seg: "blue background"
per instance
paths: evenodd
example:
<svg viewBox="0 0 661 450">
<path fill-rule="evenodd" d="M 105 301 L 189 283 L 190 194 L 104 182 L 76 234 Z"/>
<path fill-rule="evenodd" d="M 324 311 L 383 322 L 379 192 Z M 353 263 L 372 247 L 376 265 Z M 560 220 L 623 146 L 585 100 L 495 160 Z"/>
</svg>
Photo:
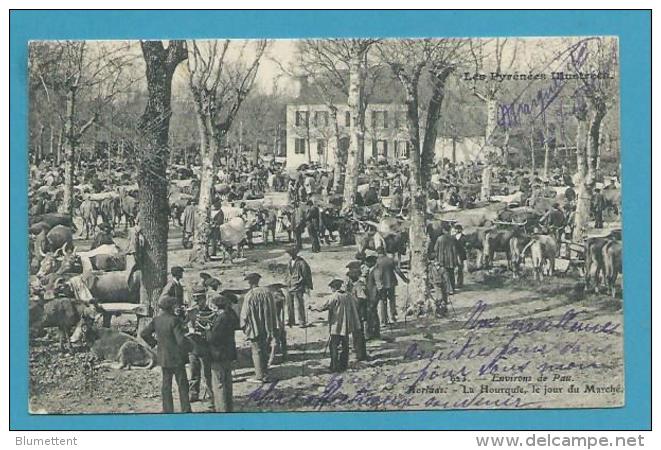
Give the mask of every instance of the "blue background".
<svg viewBox="0 0 661 450">
<path fill-rule="evenodd" d="M 504 11 L 341 12 L 283 11 L 249 12 L 189 11 L 12 11 L 10 17 L 10 182 L 11 186 L 10 277 L 10 339 L 10 427 L 15 430 L 42 429 L 523 429 L 649 429 L 651 425 L 651 35 L 651 13 L 644 11 Z M 521 411 L 470 411 L 323 413 L 263 413 L 172 415 L 90 415 L 44 416 L 28 414 L 28 374 L 27 253 L 27 41 L 42 39 L 234 38 L 264 37 L 279 38 L 350 36 L 495 36 L 617 35 L 620 39 L 621 76 L 621 128 L 623 184 L 625 304 L 624 309 L 626 407 L 613 409 Z"/>
</svg>

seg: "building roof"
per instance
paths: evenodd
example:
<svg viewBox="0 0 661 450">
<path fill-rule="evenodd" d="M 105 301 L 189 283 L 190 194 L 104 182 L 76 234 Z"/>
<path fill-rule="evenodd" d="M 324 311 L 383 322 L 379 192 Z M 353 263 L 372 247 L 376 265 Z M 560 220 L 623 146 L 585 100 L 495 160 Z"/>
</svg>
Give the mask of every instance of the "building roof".
<svg viewBox="0 0 661 450">
<path fill-rule="evenodd" d="M 372 104 L 380 104 L 403 103 L 405 98 L 404 92 L 400 82 L 392 73 L 389 68 L 383 67 L 371 69 L 366 81 L 366 93 L 368 102 Z M 298 79 L 300 86 L 299 95 L 290 103 L 301 105 L 322 104 L 326 104 L 329 99 L 335 104 L 346 104 L 348 99 L 348 95 L 346 91 L 341 90 L 336 86 L 326 83 L 320 83 L 308 77 L 303 76 Z M 349 78 L 348 71 L 341 71 L 347 83 Z"/>
</svg>

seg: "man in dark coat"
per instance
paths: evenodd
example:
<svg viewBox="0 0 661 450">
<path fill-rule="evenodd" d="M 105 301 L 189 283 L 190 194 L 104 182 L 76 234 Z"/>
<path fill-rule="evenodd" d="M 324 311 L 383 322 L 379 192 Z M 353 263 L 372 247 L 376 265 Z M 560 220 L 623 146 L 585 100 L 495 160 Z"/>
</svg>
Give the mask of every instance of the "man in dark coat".
<svg viewBox="0 0 661 450">
<path fill-rule="evenodd" d="M 374 270 L 374 278 L 376 286 L 378 300 L 381 304 L 381 320 L 382 326 L 397 321 L 396 298 L 397 275 L 408 283 L 408 279 L 401 271 L 392 258 L 386 255 L 385 247 L 382 246 L 377 249 L 379 254 L 377 258 Z M 390 309 L 390 314 L 387 313 Z"/>
<path fill-rule="evenodd" d="M 298 247 L 293 247 L 286 250 L 291 259 L 288 265 L 288 275 L 287 279 L 288 291 L 287 299 L 288 319 L 288 325 L 292 326 L 296 325 L 296 320 L 294 310 L 296 306 L 298 321 L 301 327 L 306 327 L 307 323 L 304 300 L 305 293 L 313 290 L 313 284 L 311 270 L 308 264 L 298 253 Z"/>
<path fill-rule="evenodd" d="M 235 340 L 235 330 L 240 329 L 240 320 L 232 308 L 232 298 L 221 294 L 216 294 L 211 298 L 210 306 L 216 313 L 213 323 L 207 332 L 206 336 L 209 347 L 214 408 L 215 412 L 233 412 L 233 405 L 232 363 L 237 360 L 237 352 Z"/>
<path fill-rule="evenodd" d="M 318 207 L 314 204 L 312 200 L 308 200 L 307 205 L 308 206 L 306 214 L 307 230 L 309 236 L 311 241 L 312 248 L 312 252 L 316 253 L 320 252 L 321 247 L 320 246 L 319 234 L 320 228 L 320 212 Z"/>
<path fill-rule="evenodd" d="M 378 291 L 376 285 L 375 273 L 376 257 L 377 256 L 371 255 L 364 258 L 364 263 L 361 268 L 362 273 L 365 280 L 367 298 L 366 321 L 365 336 L 367 340 L 378 339 L 380 338 L 380 325 L 378 309 L 379 301 Z"/>
<path fill-rule="evenodd" d="M 362 263 L 358 259 L 347 264 L 347 272 L 346 291 L 354 297 L 359 315 L 360 323 L 360 328 L 353 332 L 354 350 L 357 360 L 363 361 L 368 359 L 367 354 L 365 338 L 365 331 L 366 325 L 368 304 L 367 287 L 362 276 Z"/>
<path fill-rule="evenodd" d="M 435 244 L 433 253 L 440 278 L 436 281 L 439 283 L 446 282 L 450 288 L 450 293 L 454 293 L 455 286 L 454 277 L 454 270 L 457 265 L 458 259 L 456 253 L 456 241 L 446 232 L 441 231 L 442 233 L 438 238 Z"/>
<path fill-rule="evenodd" d="M 599 189 L 595 189 L 591 207 L 595 220 L 595 228 L 603 228 L 603 214 L 605 207 L 605 200 Z"/>
<path fill-rule="evenodd" d="M 328 319 L 330 336 L 329 343 L 329 351 L 331 360 L 330 365 L 330 371 L 337 373 L 342 372 L 346 370 L 348 366 L 349 352 L 349 336 L 360 329 L 360 320 L 355 300 L 353 296 L 345 290 L 343 280 L 339 279 L 333 279 L 329 284 L 332 294 L 326 302 L 321 308 L 317 309 L 310 306 L 310 310 L 323 311 L 328 311 Z"/>
<path fill-rule="evenodd" d="M 241 326 L 247 338 L 251 344 L 251 350 L 255 374 L 255 381 L 260 382 L 266 381 L 268 365 L 268 343 L 275 337 L 276 327 L 276 308 L 275 301 L 269 290 L 259 286 L 259 281 L 261 277 L 258 273 L 249 273 L 245 277 L 250 286 L 250 290 L 245 296 L 241 312 L 240 320 Z"/>
<path fill-rule="evenodd" d="M 186 337 L 183 322 L 173 313 L 178 300 L 170 296 L 163 296 L 159 301 L 160 314 L 151 320 L 139 335 L 152 348 L 158 344 L 157 351 L 157 358 L 162 370 L 162 406 L 164 414 L 174 412 L 172 392 L 172 379 L 174 375 L 177 384 L 182 412 L 192 412 L 189 400 L 189 386 L 185 367 L 190 349 L 190 344 Z"/>
</svg>

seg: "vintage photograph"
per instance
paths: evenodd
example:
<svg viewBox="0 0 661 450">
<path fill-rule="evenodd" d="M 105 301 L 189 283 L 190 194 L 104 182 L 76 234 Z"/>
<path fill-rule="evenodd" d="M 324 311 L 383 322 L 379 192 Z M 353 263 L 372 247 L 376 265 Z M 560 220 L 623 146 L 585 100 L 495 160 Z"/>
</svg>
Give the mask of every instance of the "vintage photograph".
<svg viewBox="0 0 661 450">
<path fill-rule="evenodd" d="M 616 36 L 387 39 L 383 38 L 265 40 L 31 41 L 28 54 L 29 214 L 29 352 L 29 411 L 33 414 L 98 414 L 584 408 L 611 408 L 624 406 L 624 378 L 619 47 Z"/>
</svg>

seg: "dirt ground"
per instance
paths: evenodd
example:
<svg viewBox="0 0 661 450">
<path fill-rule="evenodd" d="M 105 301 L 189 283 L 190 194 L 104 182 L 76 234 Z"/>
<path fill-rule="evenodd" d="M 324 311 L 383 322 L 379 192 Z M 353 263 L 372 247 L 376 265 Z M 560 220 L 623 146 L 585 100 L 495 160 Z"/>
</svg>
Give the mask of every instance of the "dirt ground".
<svg viewBox="0 0 661 450">
<path fill-rule="evenodd" d="M 466 274 L 465 287 L 452 297 L 449 318 L 406 317 L 403 311 L 409 302 L 407 286 L 401 282 L 397 290 L 398 322 L 382 330 L 382 340 L 368 342 L 369 362 L 358 362 L 351 358 L 349 371 L 333 376 L 328 369 L 326 313 L 309 312 L 312 328 L 287 328 L 289 358 L 270 367 L 271 384 L 258 385 L 246 380 L 253 375 L 249 348 L 241 332 L 236 333 L 241 355 L 234 371 L 235 411 L 438 409 L 541 408 L 622 406 L 624 397 L 622 318 L 621 299 L 585 293 L 576 274 L 534 282 L 529 276 L 515 281 L 504 269 Z M 84 350 L 67 356 L 60 353 L 54 336 L 32 342 L 30 359 L 31 413 L 160 413 L 160 368 L 121 370 L 93 361 Z M 202 269 L 223 280 L 223 288 L 244 288 L 243 274 L 248 271 L 260 271 L 263 284 L 283 281 L 287 259 L 283 243 L 264 245 L 257 239 L 255 248 L 246 251 L 246 261 L 225 267 L 214 261 Z M 301 254 L 312 267 L 315 288 L 309 301 L 318 307 L 330 293 L 326 285 L 332 277 L 345 275 L 344 265 L 355 255 L 355 247 L 323 246 L 321 253 L 311 254 L 307 240 Z M 184 283 L 189 286 L 198 281 L 200 270 L 188 266 L 188 250 L 182 249 L 178 228 L 170 231 L 170 264 L 185 266 Z M 113 319 L 113 325 L 134 334 L 135 319 L 125 316 Z M 209 412 L 209 401 L 193 402 L 193 412 Z M 75 243 L 81 250 L 89 246 L 89 240 Z M 117 237 L 122 246 L 125 238 Z"/>
</svg>

